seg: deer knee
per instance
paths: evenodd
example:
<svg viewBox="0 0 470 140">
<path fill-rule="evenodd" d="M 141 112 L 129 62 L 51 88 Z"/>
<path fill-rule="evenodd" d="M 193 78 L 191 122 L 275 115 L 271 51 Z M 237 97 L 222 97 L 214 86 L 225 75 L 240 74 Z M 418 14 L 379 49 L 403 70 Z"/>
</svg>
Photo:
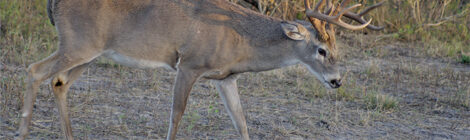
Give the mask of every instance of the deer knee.
<svg viewBox="0 0 470 140">
<path fill-rule="evenodd" d="M 64 76 L 60 75 L 55 77 L 54 77 L 51 82 L 51 85 L 54 91 L 62 92 L 60 91 L 64 90 L 64 88 L 67 84 L 68 83 L 66 78 Z"/>
<path fill-rule="evenodd" d="M 42 71 L 41 67 L 39 63 L 34 63 L 30 65 L 29 66 L 27 69 L 28 77 L 31 83 L 32 82 L 39 82 L 47 79 L 49 77 L 45 77 L 46 75 L 46 73 L 42 72 L 43 70 Z"/>
<path fill-rule="evenodd" d="M 57 78 L 54 80 L 53 81 L 52 85 L 55 87 L 61 87 L 63 85 L 63 81 L 61 79 Z"/>
<path fill-rule="evenodd" d="M 34 81 L 35 80 L 37 80 L 38 76 L 37 77 L 36 71 L 37 67 L 35 63 L 30 65 L 29 65 L 27 69 L 27 72 L 30 79 Z"/>
</svg>

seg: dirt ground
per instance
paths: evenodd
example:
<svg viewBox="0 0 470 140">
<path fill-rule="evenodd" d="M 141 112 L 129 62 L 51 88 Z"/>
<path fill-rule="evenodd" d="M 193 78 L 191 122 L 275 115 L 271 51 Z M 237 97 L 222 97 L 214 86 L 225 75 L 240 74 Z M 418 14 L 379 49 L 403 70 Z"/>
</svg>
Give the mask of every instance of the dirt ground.
<svg viewBox="0 0 470 140">
<path fill-rule="evenodd" d="M 338 44 L 341 48 L 341 62 L 342 72 L 345 77 L 344 86 L 337 90 L 327 90 L 301 65 L 266 72 L 241 74 L 238 81 L 239 89 L 251 139 L 470 139 L 470 65 L 458 63 L 455 59 L 442 57 L 428 57 L 426 44 L 391 41 L 383 41 L 380 36 L 343 33 L 338 36 Z M 175 73 L 164 69 L 148 70 L 133 69 L 113 64 L 99 58 L 71 87 L 68 99 L 74 136 L 78 139 L 162 139 L 166 138 L 171 102 L 171 89 L 173 84 Z M 194 86 L 178 134 L 178 138 L 187 139 L 240 139 L 213 85 L 208 80 L 200 79 Z M 0 63 L 0 74 L 3 80 L 0 101 L 0 139 L 11 139 L 18 127 L 21 104 L 21 92 L 5 85 L 24 85 L 23 81 L 7 81 L 11 78 L 25 75 L 25 67 Z M 34 111 L 29 139 L 63 139 L 59 121 L 59 115 L 48 82 L 44 82 L 38 95 Z M 381 98 L 392 101 L 391 103 L 381 102 Z"/>
</svg>

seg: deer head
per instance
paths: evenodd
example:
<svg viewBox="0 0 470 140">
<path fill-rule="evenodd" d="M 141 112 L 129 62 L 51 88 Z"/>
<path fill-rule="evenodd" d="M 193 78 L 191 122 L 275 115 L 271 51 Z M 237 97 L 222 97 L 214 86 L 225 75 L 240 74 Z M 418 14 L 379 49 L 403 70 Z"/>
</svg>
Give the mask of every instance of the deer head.
<svg viewBox="0 0 470 140">
<path fill-rule="evenodd" d="M 310 58 L 302 60 L 301 61 L 318 79 L 324 83 L 326 87 L 337 88 L 342 85 L 340 75 L 335 65 L 337 57 L 337 51 L 334 25 L 353 30 L 357 30 L 367 28 L 374 30 L 380 30 L 384 27 L 378 27 L 370 24 L 372 20 L 366 21 L 362 17 L 373 9 L 381 6 L 383 2 L 379 3 L 367 8 L 359 14 L 354 13 L 349 11 L 362 5 L 360 4 L 356 4 L 350 7 L 345 8 L 350 1 L 351 0 L 344 0 L 339 4 L 334 0 L 334 2 L 321 0 L 316 4 L 315 8 L 311 11 L 309 0 L 304 0 L 307 18 L 311 23 L 314 29 L 313 33 L 316 33 L 316 36 L 312 36 L 306 40 L 308 46 L 313 46 L 315 52 L 313 52 Z M 362 24 L 360 25 L 353 25 L 345 23 L 340 18 L 344 16 Z M 301 30 L 305 30 L 298 28 L 301 34 Z M 285 34 L 289 37 L 289 32 Z M 320 12 L 325 10 L 325 13 Z"/>
</svg>

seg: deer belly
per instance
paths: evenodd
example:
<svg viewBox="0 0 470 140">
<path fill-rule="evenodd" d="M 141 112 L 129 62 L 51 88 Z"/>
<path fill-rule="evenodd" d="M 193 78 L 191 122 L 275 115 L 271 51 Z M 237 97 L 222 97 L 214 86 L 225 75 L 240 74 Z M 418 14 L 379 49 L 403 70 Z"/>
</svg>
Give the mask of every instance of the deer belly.
<svg viewBox="0 0 470 140">
<path fill-rule="evenodd" d="M 117 63 L 123 65 L 130 67 L 137 68 L 154 68 L 163 67 L 172 70 L 176 70 L 168 64 L 163 62 L 150 60 L 146 60 L 144 59 L 127 56 L 119 53 L 115 51 L 108 51 L 103 54 L 106 57 L 111 59 Z"/>
</svg>

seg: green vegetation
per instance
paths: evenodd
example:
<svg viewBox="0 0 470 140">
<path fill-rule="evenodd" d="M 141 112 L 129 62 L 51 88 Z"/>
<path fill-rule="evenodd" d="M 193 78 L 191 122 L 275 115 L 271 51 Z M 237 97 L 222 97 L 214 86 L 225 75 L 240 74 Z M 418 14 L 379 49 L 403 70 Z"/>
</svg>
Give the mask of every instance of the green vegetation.
<svg viewBox="0 0 470 140">
<path fill-rule="evenodd" d="M 464 55 L 462 55 L 460 61 L 462 63 L 468 63 L 466 64 L 470 63 L 470 56 Z"/>
<path fill-rule="evenodd" d="M 9 63 L 26 65 L 44 58 L 50 54 L 55 50 L 57 42 L 56 35 L 54 27 L 50 23 L 46 11 L 46 1 L 44 0 L 33 1 L 21 0 L 2 0 L 0 3 L 0 16 L 2 23 L 2 25 L 6 32 L 0 40 L 0 50 L 1 54 L 0 59 L 1 63 Z"/>
<path fill-rule="evenodd" d="M 197 124 L 196 124 L 200 119 L 201 117 L 197 111 L 192 111 L 194 112 L 188 112 L 188 114 L 183 116 L 183 123 L 188 124 L 187 127 L 187 132 L 190 133 L 191 133 L 191 132 L 196 125 L 197 127 Z"/>
<path fill-rule="evenodd" d="M 393 109 L 397 107 L 398 101 L 394 98 L 390 96 L 381 94 L 376 91 L 372 91 L 367 94 L 364 100 L 365 103 L 368 109 L 373 109 L 381 112 L 382 111 L 392 110 Z"/>
</svg>

